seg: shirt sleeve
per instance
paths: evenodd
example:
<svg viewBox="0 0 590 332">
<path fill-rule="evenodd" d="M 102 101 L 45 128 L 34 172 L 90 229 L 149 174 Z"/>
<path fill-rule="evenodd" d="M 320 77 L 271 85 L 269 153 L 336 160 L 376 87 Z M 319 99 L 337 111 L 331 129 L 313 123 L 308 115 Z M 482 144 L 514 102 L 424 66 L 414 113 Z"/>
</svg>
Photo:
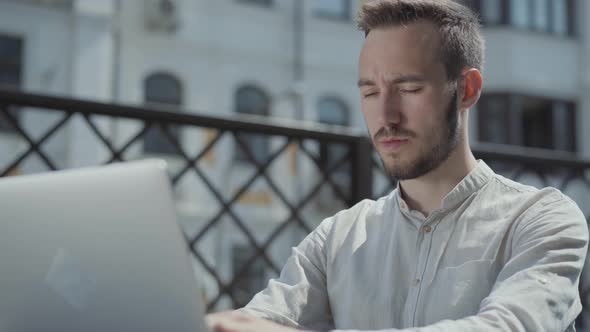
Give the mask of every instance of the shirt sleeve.
<svg viewBox="0 0 590 332">
<path fill-rule="evenodd" d="M 303 240 L 297 247 L 293 248 L 291 254 L 277 279 L 271 279 L 265 289 L 254 296 L 244 308 L 237 310 L 257 317 L 267 319 L 283 325 L 299 328 L 322 330 L 333 328 L 332 320 L 326 285 L 326 256 L 325 245 L 327 229 L 332 222 L 331 218 L 327 219 Z"/>
<path fill-rule="evenodd" d="M 535 209 L 530 209 L 522 215 L 522 222 L 516 226 L 512 240 L 512 255 L 500 272 L 491 292 L 481 303 L 477 314 L 457 320 L 444 320 L 429 326 L 401 330 L 391 329 L 381 331 L 426 332 L 466 331 L 569 331 L 581 309 L 578 285 L 587 250 L 588 240 L 588 230 L 585 217 L 574 202 L 560 194 L 556 200 L 556 194 L 547 202 L 539 202 Z"/>
</svg>

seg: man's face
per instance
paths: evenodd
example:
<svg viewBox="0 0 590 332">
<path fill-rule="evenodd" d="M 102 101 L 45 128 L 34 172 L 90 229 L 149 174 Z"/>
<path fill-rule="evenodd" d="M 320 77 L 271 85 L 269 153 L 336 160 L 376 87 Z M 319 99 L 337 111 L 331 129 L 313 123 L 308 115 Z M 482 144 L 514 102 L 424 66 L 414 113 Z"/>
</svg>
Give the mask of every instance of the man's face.
<svg viewBox="0 0 590 332">
<path fill-rule="evenodd" d="M 447 79 L 445 68 L 441 60 L 439 49 L 440 39 L 436 26 L 428 22 L 418 22 L 403 26 L 386 27 L 372 30 L 366 38 L 359 60 L 359 84 L 362 100 L 361 105 L 369 133 L 389 175 L 400 180 L 417 178 L 433 170 L 445 161 L 458 144 L 460 136 L 456 89 Z"/>
</svg>

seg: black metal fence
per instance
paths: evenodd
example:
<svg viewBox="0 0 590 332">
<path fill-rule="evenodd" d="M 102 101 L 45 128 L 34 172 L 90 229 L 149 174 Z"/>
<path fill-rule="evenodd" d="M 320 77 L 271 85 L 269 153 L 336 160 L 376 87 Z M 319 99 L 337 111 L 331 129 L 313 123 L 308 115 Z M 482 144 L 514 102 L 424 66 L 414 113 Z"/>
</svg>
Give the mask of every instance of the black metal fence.
<svg viewBox="0 0 590 332">
<path fill-rule="evenodd" d="M 250 280 L 251 275 L 267 278 L 278 273 L 284 256 L 273 254 L 277 242 L 283 247 L 297 242 L 301 237 L 287 235 L 298 232 L 302 236 L 310 232 L 321 219 L 330 215 L 340 208 L 352 205 L 362 199 L 381 196 L 390 191 L 393 185 L 386 177 L 368 139 L 360 132 L 349 129 L 255 117 L 231 119 L 198 114 L 159 107 L 134 107 L 0 90 L 0 176 L 74 167 L 84 164 L 103 164 L 146 157 L 145 136 L 157 134 L 173 153 L 164 157 L 172 160 L 174 165 L 170 176 L 175 189 L 189 176 L 199 181 L 198 194 L 187 200 L 209 207 L 206 216 L 195 217 L 194 225 L 185 229 L 187 242 L 194 255 L 196 267 L 207 275 L 210 288 L 205 290 L 209 311 L 223 308 L 223 302 L 230 306 L 241 306 L 263 283 Z M 524 148 L 489 145 L 479 145 L 474 150 L 477 157 L 483 159 L 497 171 L 518 181 L 535 185 L 557 187 L 576 200 L 586 215 L 590 217 L 590 163 L 578 160 L 575 155 Z M 75 132 L 62 145 L 77 140 L 76 130 L 85 130 L 85 137 L 91 139 L 102 153 L 90 154 L 89 160 L 77 162 L 76 151 L 86 151 L 80 142 L 81 149 L 45 149 L 61 145 L 50 141 L 60 133 L 69 130 Z M 207 241 L 219 246 L 228 236 L 228 227 L 216 230 L 223 224 L 231 226 L 232 232 L 240 234 L 244 245 L 236 248 L 230 257 L 242 257 L 232 264 L 219 264 L 223 259 L 209 247 L 199 245 Z M 247 210 L 255 210 L 275 221 L 252 227 Z M 580 290 L 585 307 L 590 299 L 590 282 L 583 274 Z M 258 150 L 260 144 L 269 144 L 262 157 Z M 234 182 L 228 180 L 230 173 L 241 173 Z M 253 192 L 263 193 L 250 202 Z M 24 167 L 32 159 L 36 160 L 31 167 Z M 206 239 L 216 232 L 218 239 Z M 278 240 L 286 236 L 290 241 Z M 13 149 L 10 144 L 21 146 Z M 585 323 L 581 315 L 580 324 Z"/>
</svg>

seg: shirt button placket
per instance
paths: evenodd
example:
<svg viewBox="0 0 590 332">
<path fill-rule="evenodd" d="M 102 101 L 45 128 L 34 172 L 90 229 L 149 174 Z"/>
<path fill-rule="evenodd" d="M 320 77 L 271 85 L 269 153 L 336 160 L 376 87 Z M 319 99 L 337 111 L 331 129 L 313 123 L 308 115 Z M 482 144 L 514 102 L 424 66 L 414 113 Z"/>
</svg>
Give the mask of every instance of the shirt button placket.
<svg viewBox="0 0 590 332">
<path fill-rule="evenodd" d="M 416 322 L 416 310 L 418 310 L 418 306 L 420 295 L 421 282 L 425 271 L 428 263 L 428 258 L 431 245 L 433 227 L 430 225 L 424 225 L 419 229 L 423 235 L 422 240 L 418 268 L 419 266 L 418 273 L 413 281 L 414 287 L 412 309 L 412 316 L 410 320 L 414 326 Z"/>
</svg>

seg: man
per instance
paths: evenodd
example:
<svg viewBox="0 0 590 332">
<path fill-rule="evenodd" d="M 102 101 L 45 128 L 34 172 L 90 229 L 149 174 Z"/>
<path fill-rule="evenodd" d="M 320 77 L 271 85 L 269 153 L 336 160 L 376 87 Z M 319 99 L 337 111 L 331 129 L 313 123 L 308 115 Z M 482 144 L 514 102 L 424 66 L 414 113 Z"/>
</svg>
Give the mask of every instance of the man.
<svg viewBox="0 0 590 332">
<path fill-rule="evenodd" d="M 279 278 L 272 281 L 240 311 L 208 315 L 209 326 L 215 331 L 291 331 L 295 328 L 316 330 L 451 331 L 574 331 L 574 320 L 581 310 L 578 283 L 587 249 L 588 231 L 585 218 L 574 202 L 553 188 L 539 190 L 514 182 L 494 173 L 483 161 L 475 161 L 468 142 L 468 113 L 480 96 L 482 85 L 483 41 L 476 16 L 467 8 L 449 0 L 383 0 L 364 3 L 359 14 L 359 26 L 367 34 L 359 60 L 359 83 L 363 112 L 371 138 L 389 174 L 399 180 L 397 188 L 389 195 L 376 201 L 366 200 L 326 220 L 294 249 Z"/>
</svg>

